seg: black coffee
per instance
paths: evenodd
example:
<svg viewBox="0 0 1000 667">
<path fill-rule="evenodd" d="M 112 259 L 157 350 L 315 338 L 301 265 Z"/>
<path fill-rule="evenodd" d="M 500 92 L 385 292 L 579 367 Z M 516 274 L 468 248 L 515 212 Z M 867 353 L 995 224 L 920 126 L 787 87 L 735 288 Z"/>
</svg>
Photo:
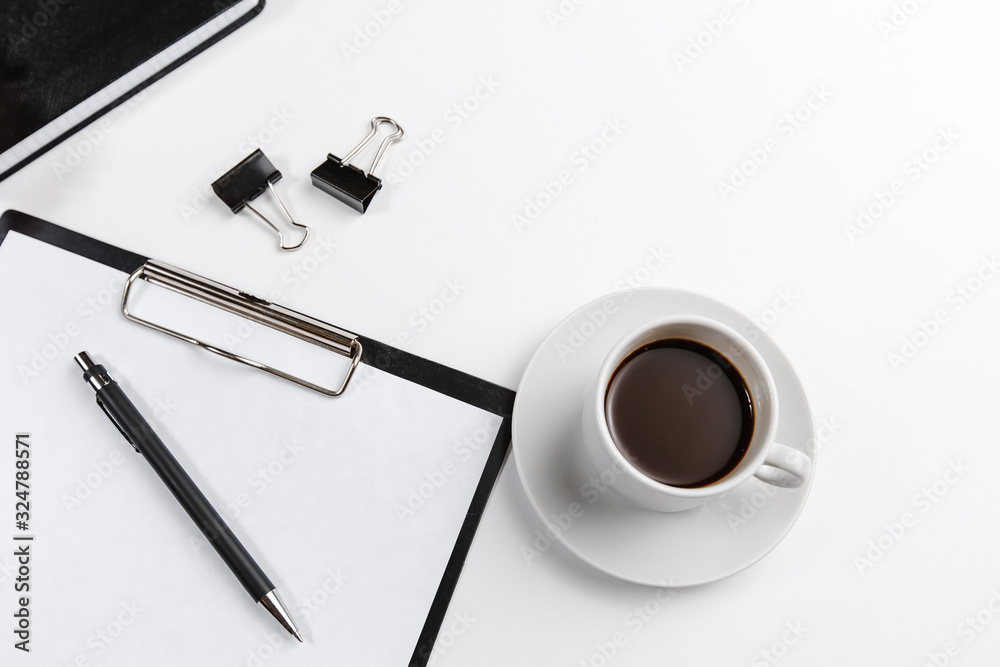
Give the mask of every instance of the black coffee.
<svg viewBox="0 0 1000 667">
<path fill-rule="evenodd" d="M 633 351 L 618 366 L 609 382 L 605 409 L 611 436 L 621 452 L 642 473 L 662 483 L 678 487 L 701 487 L 720 480 L 733 471 L 745 455 L 752 435 L 754 418 L 750 393 L 742 376 L 722 354 L 698 342 L 679 338 L 656 341 Z"/>
</svg>

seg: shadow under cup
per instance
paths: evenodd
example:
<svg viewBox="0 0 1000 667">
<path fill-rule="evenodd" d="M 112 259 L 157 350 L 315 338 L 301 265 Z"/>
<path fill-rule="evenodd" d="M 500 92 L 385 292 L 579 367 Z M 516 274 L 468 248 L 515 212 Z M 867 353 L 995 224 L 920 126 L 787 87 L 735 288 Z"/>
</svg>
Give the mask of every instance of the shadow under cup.
<svg viewBox="0 0 1000 667">
<path fill-rule="evenodd" d="M 610 469 L 615 475 L 614 491 L 630 502 L 657 511 L 678 511 L 698 506 L 728 491 L 752 476 L 764 462 L 777 429 L 777 399 L 773 379 L 758 352 L 737 331 L 704 317 L 686 316 L 666 318 L 637 329 L 617 343 L 604 361 L 585 405 L 583 417 L 583 440 L 591 460 L 599 472 Z"/>
</svg>

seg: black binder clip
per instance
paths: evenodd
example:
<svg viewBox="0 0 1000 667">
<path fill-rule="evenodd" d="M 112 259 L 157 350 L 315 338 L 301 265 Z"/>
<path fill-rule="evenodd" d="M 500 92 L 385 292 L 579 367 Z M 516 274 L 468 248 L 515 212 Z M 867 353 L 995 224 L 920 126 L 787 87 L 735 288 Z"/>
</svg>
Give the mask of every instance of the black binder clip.
<svg viewBox="0 0 1000 667">
<path fill-rule="evenodd" d="M 376 117 L 371 120 L 371 131 L 343 160 L 332 154 L 328 155 L 327 160 L 312 172 L 312 181 L 315 186 L 351 207 L 362 213 L 366 211 L 374 195 L 382 186 L 381 180 L 373 175 L 390 144 L 399 140 L 404 134 L 402 127 L 393 119 L 386 117 Z M 367 173 L 349 163 L 359 152 L 373 140 L 377 133 L 379 123 L 389 124 L 396 128 L 395 132 L 384 139 L 378 149 L 371 166 Z"/>
<path fill-rule="evenodd" d="M 285 250 L 294 250 L 302 246 L 310 236 L 310 229 L 294 220 L 278 195 L 274 185 L 282 176 L 260 149 L 256 150 L 217 180 L 211 184 L 214 192 L 236 214 L 245 207 L 259 218 L 278 235 L 280 249 Z M 291 225 L 305 230 L 305 235 L 297 245 L 285 246 L 283 232 L 249 203 L 268 190 L 270 191 L 284 216 Z"/>
</svg>

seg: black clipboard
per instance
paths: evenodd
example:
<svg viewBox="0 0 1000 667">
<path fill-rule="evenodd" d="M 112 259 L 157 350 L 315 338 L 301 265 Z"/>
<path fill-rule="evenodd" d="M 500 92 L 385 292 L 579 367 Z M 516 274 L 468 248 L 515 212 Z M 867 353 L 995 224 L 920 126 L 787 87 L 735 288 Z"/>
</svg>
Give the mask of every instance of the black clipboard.
<svg viewBox="0 0 1000 667">
<path fill-rule="evenodd" d="M 231 21 L 222 15 L 240 4 L 240 0 L 178 0 L 137 3 L 108 0 L 27 2 L 6 0 L 0 10 L 0 181 L 149 86 L 251 20 L 263 10 L 266 0 L 247 0 L 253 5 Z M 164 59 L 164 63 L 141 77 L 134 76 L 138 68 L 212 23 L 219 20 L 221 24 L 176 57 Z M 70 122 L 62 122 L 71 111 L 113 89 L 100 103 L 91 104 Z M 7 154 L 20 145 L 16 155 Z"/>
<path fill-rule="evenodd" d="M 409 662 L 410 667 L 424 667 L 428 662 L 483 513 L 508 451 L 511 438 L 511 418 L 515 395 L 514 391 L 360 335 L 364 350 L 364 363 L 380 370 L 481 409 L 501 419 L 501 425 L 492 446 L 463 523 Z M 12 231 L 129 274 L 133 273 L 147 262 L 148 258 L 20 212 L 8 209 L 0 218 L 0 246 Z"/>
</svg>

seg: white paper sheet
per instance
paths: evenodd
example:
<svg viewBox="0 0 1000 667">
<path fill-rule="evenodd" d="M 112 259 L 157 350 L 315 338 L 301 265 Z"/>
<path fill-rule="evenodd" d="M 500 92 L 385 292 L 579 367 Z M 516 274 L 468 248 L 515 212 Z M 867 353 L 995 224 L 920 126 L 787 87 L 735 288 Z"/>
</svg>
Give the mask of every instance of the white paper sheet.
<svg viewBox="0 0 1000 667">
<path fill-rule="evenodd" d="M 125 274 L 12 231 L 0 247 L 0 346 L 4 357 L 0 376 L 0 498 L 0 626 L 0 656 L 16 656 L 19 664 L 69 666 L 170 664 L 255 667 L 289 665 L 405 665 L 409 660 L 481 475 L 501 420 L 484 411 L 363 365 L 345 395 L 333 400 L 124 320 L 117 307 Z M 84 348 L 105 364 L 278 588 L 306 640 L 300 645 L 251 599 L 144 460 L 124 440 L 99 408 L 72 357 Z M 13 649 L 17 594 L 13 535 L 30 535 L 30 655 Z M 30 433 L 31 515 L 27 532 L 14 528 L 15 434 Z M 238 319 L 210 309 L 225 331 L 228 345 L 243 352 L 289 344 L 260 327 L 248 335 Z M 204 326 L 208 312 L 195 307 L 184 316 L 193 328 Z M 343 371 L 345 359 L 325 351 L 333 378 Z M 156 306 L 165 297 L 143 293 L 137 307 Z"/>
</svg>

